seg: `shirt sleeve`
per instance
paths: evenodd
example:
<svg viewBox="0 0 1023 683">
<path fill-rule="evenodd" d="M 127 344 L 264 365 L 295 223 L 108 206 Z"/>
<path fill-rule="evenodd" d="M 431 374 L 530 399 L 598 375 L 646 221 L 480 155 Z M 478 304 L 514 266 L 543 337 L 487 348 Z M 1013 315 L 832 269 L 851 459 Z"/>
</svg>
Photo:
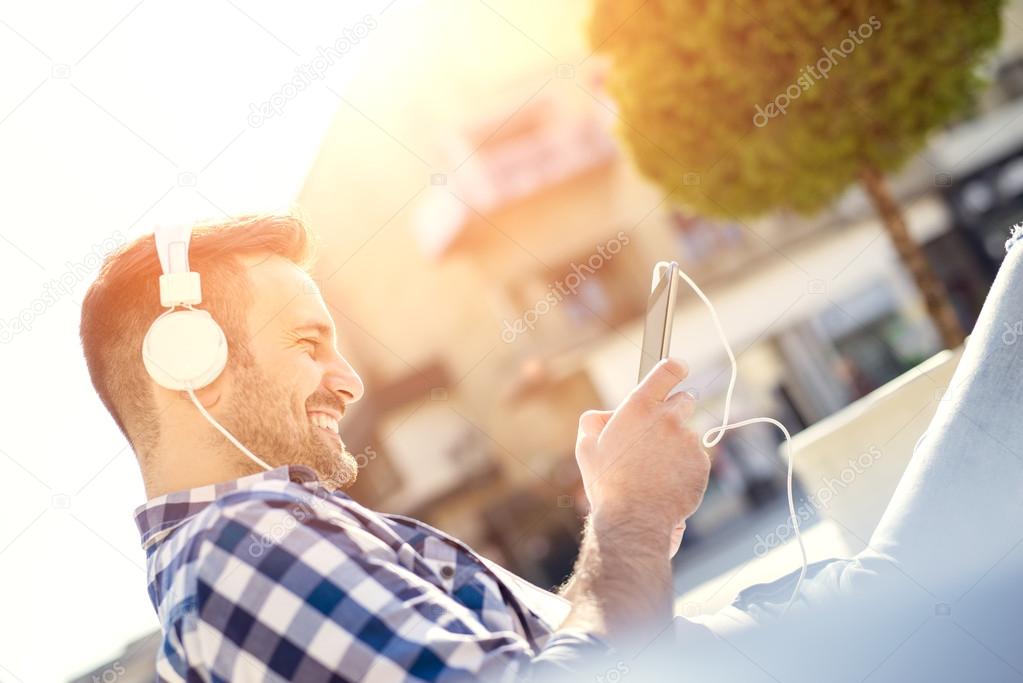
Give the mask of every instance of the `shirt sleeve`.
<svg viewBox="0 0 1023 683">
<path fill-rule="evenodd" d="M 207 680 L 241 681 L 275 679 L 310 681 L 468 681 L 571 680 L 567 675 L 607 650 L 603 643 L 583 634 L 556 634 L 539 653 L 516 631 L 490 631 L 475 614 L 415 570 L 415 557 L 405 557 L 351 519 L 327 517 L 304 500 L 275 493 L 260 496 L 249 490 L 244 498 L 219 501 L 220 513 L 197 552 L 196 598 L 185 656 L 191 668 L 207 672 Z"/>
</svg>

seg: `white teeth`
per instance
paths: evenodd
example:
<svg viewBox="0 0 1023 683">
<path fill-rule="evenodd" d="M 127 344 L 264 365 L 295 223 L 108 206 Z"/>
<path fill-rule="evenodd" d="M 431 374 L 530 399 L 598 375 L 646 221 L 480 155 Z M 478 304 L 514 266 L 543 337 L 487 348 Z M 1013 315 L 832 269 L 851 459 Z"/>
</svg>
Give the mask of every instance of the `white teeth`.
<svg viewBox="0 0 1023 683">
<path fill-rule="evenodd" d="M 338 421 L 323 413 L 315 412 L 316 413 L 309 413 L 311 422 L 316 426 L 332 430 L 336 433 L 338 432 Z"/>
</svg>

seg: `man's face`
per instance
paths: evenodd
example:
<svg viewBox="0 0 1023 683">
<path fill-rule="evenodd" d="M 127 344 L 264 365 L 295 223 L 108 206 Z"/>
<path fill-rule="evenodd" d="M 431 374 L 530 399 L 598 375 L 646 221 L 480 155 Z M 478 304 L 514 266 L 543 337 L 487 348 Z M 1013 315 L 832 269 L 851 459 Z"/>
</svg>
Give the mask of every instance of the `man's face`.
<svg viewBox="0 0 1023 683">
<path fill-rule="evenodd" d="M 271 465 L 302 464 L 314 469 L 326 485 L 337 490 L 354 483 L 358 464 L 345 447 L 337 427 L 347 404 L 358 400 L 363 394 L 363 383 L 355 371 L 337 351 L 334 323 L 314 282 L 302 270 L 284 258 L 273 256 L 244 260 L 254 290 L 247 321 L 251 358 L 236 354 L 220 412 L 225 428 L 256 455 Z"/>
</svg>

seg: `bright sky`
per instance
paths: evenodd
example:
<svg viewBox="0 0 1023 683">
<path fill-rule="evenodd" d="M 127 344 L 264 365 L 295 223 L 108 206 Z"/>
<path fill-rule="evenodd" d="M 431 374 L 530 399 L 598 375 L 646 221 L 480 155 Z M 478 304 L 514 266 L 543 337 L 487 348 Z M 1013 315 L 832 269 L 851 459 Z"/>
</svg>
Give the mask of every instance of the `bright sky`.
<svg viewBox="0 0 1023 683">
<path fill-rule="evenodd" d="M 305 2 L 300 13 L 290 5 L 262 0 L 105 1 L 89 3 L 64 1 L 39 3 L 0 3 L 0 63 L 5 65 L 0 96 L 0 273 L 0 376 L 4 377 L 3 411 L 7 418 L 0 434 L 0 614 L 0 681 L 60 681 L 119 654 L 124 643 L 158 626 L 146 593 L 144 562 L 131 512 L 145 499 L 133 455 L 91 389 L 77 338 L 79 304 L 104 248 L 152 230 L 154 222 L 286 207 L 298 190 L 338 101 L 326 86 L 340 92 L 361 57 L 359 44 L 325 65 L 316 50 L 361 32 L 360 46 L 388 29 L 380 17 L 389 2 Z M 325 67 L 323 78 L 300 92 L 281 89 L 297 73 Z M 257 121 L 249 105 L 273 100 L 279 110 Z M 379 18 L 368 34 L 357 26 L 367 13 Z M 28 321 L 27 330 L 14 329 L 18 316 Z M 66 282 L 65 290 L 50 289 L 53 280 Z"/>
</svg>

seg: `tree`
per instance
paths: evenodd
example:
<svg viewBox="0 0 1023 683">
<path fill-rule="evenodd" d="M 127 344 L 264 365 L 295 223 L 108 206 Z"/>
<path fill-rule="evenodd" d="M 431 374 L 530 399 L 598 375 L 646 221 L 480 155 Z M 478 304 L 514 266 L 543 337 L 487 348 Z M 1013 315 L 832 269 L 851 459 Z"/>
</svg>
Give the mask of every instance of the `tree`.
<svg viewBox="0 0 1023 683">
<path fill-rule="evenodd" d="M 641 172 L 669 192 L 674 200 L 703 215 L 743 219 L 783 208 L 809 215 L 823 208 L 854 182 L 860 182 L 880 216 L 896 250 L 917 285 L 943 342 L 950 347 L 962 342 L 963 333 L 942 284 L 913 238 L 884 178 L 920 150 L 928 134 L 968 109 L 982 83 L 976 67 L 1000 36 L 1002 0 L 796 0 L 755 3 L 748 0 L 595 0 L 588 33 L 594 50 L 610 57 L 607 85 L 618 105 L 621 133 Z"/>
</svg>

